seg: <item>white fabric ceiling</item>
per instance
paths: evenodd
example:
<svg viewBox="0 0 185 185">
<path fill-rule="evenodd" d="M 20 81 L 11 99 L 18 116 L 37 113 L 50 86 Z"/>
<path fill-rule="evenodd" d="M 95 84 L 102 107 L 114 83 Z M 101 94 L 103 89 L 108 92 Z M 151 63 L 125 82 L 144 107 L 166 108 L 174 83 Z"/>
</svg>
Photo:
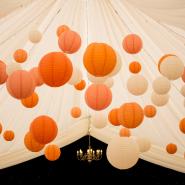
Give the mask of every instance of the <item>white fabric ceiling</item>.
<svg viewBox="0 0 185 185">
<path fill-rule="evenodd" d="M 150 5 L 144 0 L 140 1 L 128 0 L 129 1 L 113 0 L 112 1 L 104 0 L 37 0 L 15 13 L 15 11 L 0 20 L 0 58 L 7 63 L 12 62 L 12 54 L 14 50 L 23 46 L 29 53 L 29 61 L 22 65 L 26 69 L 36 66 L 43 55 L 49 51 L 59 50 L 57 43 L 56 28 L 62 24 L 67 24 L 73 29 L 80 33 L 83 42 L 80 50 L 75 54 L 69 56 L 75 66 L 79 67 L 83 72 L 84 79 L 87 80 L 86 73 L 83 67 L 82 62 L 83 53 L 88 43 L 96 41 L 99 42 L 105 42 L 109 44 L 118 51 L 122 59 L 122 69 L 120 73 L 114 77 L 115 83 L 112 89 L 113 97 L 113 101 L 110 107 L 104 112 L 108 112 L 111 108 L 120 106 L 123 102 L 136 101 L 143 105 L 151 103 L 150 97 L 152 92 L 151 83 L 159 73 L 156 66 L 161 56 L 167 53 L 177 54 L 183 61 L 185 57 L 185 31 L 176 27 L 180 21 L 176 15 L 176 23 L 170 22 L 163 19 L 164 23 L 162 24 L 153 19 L 143 8 L 147 9 Z M 44 114 L 48 114 L 57 121 L 59 129 L 59 133 L 54 142 L 62 147 L 86 135 L 89 121 L 88 116 L 94 112 L 85 105 L 83 94 L 76 91 L 69 85 L 63 86 L 65 87 L 53 89 L 43 86 L 37 89 L 40 99 L 39 105 L 32 110 L 28 110 L 21 106 L 20 102 L 10 97 L 6 91 L 6 87 L 2 86 L 0 90 L 0 117 L 5 129 L 14 129 L 16 137 L 14 141 L 7 144 L 1 137 L 0 140 L 1 145 L 0 150 L 0 168 L 6 167 L 31 159 L 43 153 L 34 154 L 26 150 L 23 143 L 24 134 L 28 130 L 30 122 L 39 115 Z M 132 132 L 134 136 L 145 136 L 151 139 L 152 145 L 152 149 L 139 157 L 148 161 L 183 172 L 185 172 L 185 161 L 183 158 L 185 146 L 184 140 L 185 136 L 178 130 L 178 123 L 185 113 L 185 109 L 182 102 L 185 101 L 179 92 L 182 83 L 181 79 L 172 83 L 172 89 L 170 93 L 170 100 L 166 107 L 158 108 L 158 115 L 153 119 L 145 119 L 143 124 Z M 138 97 L 133 96 L 129 94 L 126 88 L 126 81 L 130 74 L 127 69 L 130 61 L 137 60 L 142 63 L 142 73 L 149 81 L 149 89 L 145 95 Z M 137 55 L 131 56 L 124 52 L 121 45 L 123 37 L 132 32 L 142 36 L 144 47 L 141 53 Z M 93 128 L 91 134 L 98 139 L 107 143 L 114 135 L 118 133 L 119 129 L 109 125 L 105 128 L 100 130 Z M 43 38 L 41 42 L 36 45 L 31 44 L 27 39 L 27 35 L 32 26 L 36 26 L 43 34 Z M 175 8 L 173 12 L 180 7 L 184 7 L 184 1 L 176 0 L 176 4 L 170 3 L 164 4 L 168 0 L 163 0 L 158 8 L 159 1 L 151 1 L 151 3 L 156 4 L 150 11 L 156 13 L 154 8 L 169 9 Z M 72 106 L 80 106 L 84 112 L 81 118 L 77 121 L 68 116 Z M 166 153 L 165 146 L 170 142 L 175 142 L 178 146 L 178 153 L 172 156 Z M 171 16 L 169 13 L 169 21 Z M 175 0 L 170 1 L 175 3 Z"/>
</svg>

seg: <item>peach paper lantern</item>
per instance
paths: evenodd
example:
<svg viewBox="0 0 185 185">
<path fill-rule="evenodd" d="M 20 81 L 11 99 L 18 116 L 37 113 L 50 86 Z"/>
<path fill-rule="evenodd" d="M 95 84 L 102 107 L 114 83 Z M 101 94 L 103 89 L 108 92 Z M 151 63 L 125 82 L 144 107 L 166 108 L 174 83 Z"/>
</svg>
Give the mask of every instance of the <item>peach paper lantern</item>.
<svg viewBox="0 0 185 185">
<path fill-rule="evenodd" d="M 138 35 L 134 34 L 130 34 L 126 36 L 123 40 L 122 44 L 123 48 L 127 53 L 132 54 L 136 54 L 141 51 L 141 50 L 143 46 L 141 38 Z"/>
<path fill-rule="evenodd" d="M 130 129 L 126 128 L 122 127 L 124 128 L 121 128 L 119 133 L 120 137 L 130 137 L 131 135 Z"/>
<path fill-rule="evenodd" d="M 7 89 L 10 95 L 15 98 L 18 99 L 23 99 L 29 97 L 34 92 L 35 86 L 34 82 L 29 72 L 23 70 L 19 70 L 14 72 L 8 77 L 6 84 Z"/>
<path fill-rule="evenodd" d="M 91 84 L 87 89 L 85 93 L 85 100 L 87 105 L 91 108 L 97 111 L 99 111 L 107 108 L 111 103 L 112 99 L 112 95 L 111 91 L 106 85 L 102 84 Z"/>
<path fill-rule="evenodd" d="M 68 31 L 71 29 L 66 25 L 62 25 L 58 27 L 57 30 L 57 36 L 59 37 L 63 32 Z"/>
<path fill-rule="evenodd" d="M 29 71 L 34 81 L 36 86 L 40 86 L 44 83 L 42 78 L 37 67 L 32 68 L 30 71 Z"/>
<path fill-rule="evenodd" d="M 65 53 L 70 54 L 74 53 L 78 51 L 81 45 L 81 39 L 80 35 L 76 32 L 71 30 L 67 30 L 69 31 L 66 31 L 61 34 L 60 35 L 58 39 L 58 44 L 61 50 Z"/>
</svg>

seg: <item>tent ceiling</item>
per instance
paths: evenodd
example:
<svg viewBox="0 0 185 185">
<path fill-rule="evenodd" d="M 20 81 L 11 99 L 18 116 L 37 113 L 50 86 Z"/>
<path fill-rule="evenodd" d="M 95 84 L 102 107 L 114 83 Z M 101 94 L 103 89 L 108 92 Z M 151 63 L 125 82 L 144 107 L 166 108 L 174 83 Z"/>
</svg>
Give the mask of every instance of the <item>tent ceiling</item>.
<svg viewBox="0 0 185 185">
<path fill-rule="evenodd" d="M 80 33 L 83 42 L 81 48 L 78 53 L 69 56 L 75 66 L 81 69 L 85 80 L 87 80 L 86 72 L 83 67 L 82 63 L 83 53 L 88 43 L 96 41 L 101 42 L 106 42 L 115 48 L 121 56 L 123 65 L 121 72 L 114 78 L 115 84 L 112 89 L 114 98 L 111 107 L 104 112 L 108 112 L 110 108 L 120 106 L 123 102 L 136 101 L 143 105 L 151 103 L 150 97 L 151 93 L 151 83 L 154 78 L 159 75 L 156 66 L 160 57 L 167 53 L 177 54 L 181 59 L 185 58 L 185 50 L 184 39 L 185 31 L 166 25 L 160 23 L 145 14 L 137 8 L 136 1 L 124 1 L 118 0 L 114 1 L 100 0 L 67 0 L 37 0 L 21 10 L 19 13 L 9 17 L 0 19 L 1 24 L 0 31 L 0 58 L 8 62 L 12 60 L 12 54 L 14 50 L 20 47 L 24 47 L 29 53 L 29 61 L 22 65 L 26 70 L 37 65 L 41 57 L 48 51 L 59 50 L 57 43 L 56 28 L 62 24 L 66 24 L 76 31 Z M 68 85 L 61 88 L 52 89 L 45 86 L 37 90 L 40 97 L 39 105 L 34 109 L 28 111 L 17 101 L 9 96 L 3 85 L 0 90 L 0 117 L 6 129 L 13 129 L 16 134 L 15 142 L 7 144 L 0 138 L 1 142 L 0 153 L 0 168 L 13 165 L 35 157 L 43 153 L 33 154 L 27 151 L 24 146 L 23 141 L 24 134 L 28 130 L 30 122 L 37 116 L 41 114 L 47 114 L 54 118 L 58 123 L 60 131 L 55 141 L 61 147 L 85 135 L 87 132 L 88 115 L 94 113 L 85 105 L 83 94 L 80 94 Z M 181 81 L 177 80 L 176 82 L 172 82 L 172 89 L 170 102 L 163 108 L 159 108 L 159 116 L 152 120 L 146 119 L 143 125 L 132 131 L 135 136 L 148 136 L 153 143 L 151 151 L 140 156 L 142 158 L 151 162 L 180 171 L 185 172 L 185 168 L 184 159 L 182 158 L 185 146 L 183 137 L 177 127 L 178 121 L 185 115 L 185 110 L 182 103 L 184 99 L 180 94 Z M 130 95 L 126 89 L 126 81 L 131 74 L 127 71 L 129 63 L 134 60 L 139 60 L 142 64 L 142 74 L 147 77 L 150 87 L 145 96 L 137 97 Z M 144 47 L 141 53 L 137 55 L 131 56 L 126 53 L 122 50 L 121 43 L 124 36 L 132 32 L 139 34 L 142 38 L 144 43 Z M 109 124 L 106 128 L 100 130 L 93 128 L 92 135 L 105 142 L 109 141 L 113 135 L 117 134 L 119 129 L 114 127 Z M 29 21 L 36 25 L 43 34 L 43 38 L 41 42 L 35 45 L 27 41 L 27 34 L 30 29 L 27 25 Z M 70 108 L 74 106 L 80 106 L 85 112 L 77 123 L 69 115 Z M 172 157 L 167 154 L 164 149 L 168 142 L 175 142 L 179 147 L 178 154 Z M 20 44 L 20 39 L 24 40 Z M 177 99 L 181 103 L 176 103 Z M 173 7 L 177 8 L 177 5 Z"/>
</svg>

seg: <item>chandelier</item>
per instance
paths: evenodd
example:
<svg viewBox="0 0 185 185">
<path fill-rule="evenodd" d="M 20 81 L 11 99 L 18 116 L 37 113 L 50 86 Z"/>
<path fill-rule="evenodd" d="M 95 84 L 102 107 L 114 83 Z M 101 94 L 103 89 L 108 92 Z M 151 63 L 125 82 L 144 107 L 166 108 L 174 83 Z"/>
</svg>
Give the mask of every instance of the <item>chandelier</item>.
<svg viewBox="0 0 185 185">
<path fill-rule="evenodd" d="M 102 149 L 98 149 L 94 150 L 93 149 L 91 146 L 90 136 L 90 132 L 91 128 L 89 126 L 88 133 L 88 139 L 89 141 L 88 148 L 85 153 L 84 153 L 82 149 L 78 150 L 77 151 L 77 159 L 81 161 L 88 161 L 90 164 L 93 160 L 97 160 L 96 161 L 101 159 L 102 157 L 103 152 Z"/>
</svg>

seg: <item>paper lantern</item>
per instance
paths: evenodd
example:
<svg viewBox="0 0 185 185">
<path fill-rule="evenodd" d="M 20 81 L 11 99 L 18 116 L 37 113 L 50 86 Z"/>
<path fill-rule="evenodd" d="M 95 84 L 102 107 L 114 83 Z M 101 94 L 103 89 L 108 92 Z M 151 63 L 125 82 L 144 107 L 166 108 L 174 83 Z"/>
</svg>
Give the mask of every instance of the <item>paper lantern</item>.
<svg viewBox="0 0 185 185">
<path fill-rule="evenodd" d="M 131 73 L 139 73 L 141 70 L 141 64 L 138 62 L 134 61 L 129 64 L 129 69 Z"/>
<path fill-rule="evenodd" d="M 184 83 L 185 81 L 185 66 L 184 69 L 183 73 L 181 77 Z"/>
<path fill-rule="evenodd" d="M 117 60 L 116 54 L 112 47 L 104 43 L 91 43 L 86 49 L 83 58 L 83 63 L 87 71 L 92 75 L 97 77 L 101 77 L 105 76 L 109 74 L 113 71 L 115 66 L 116 66 Z"/>
<path fill-rule="evenodd" d="M 177 152 L 177 148 L 176 144 L 170 143 L 166 146 L 166 151 L 170 154 L 175 154 Z"/>
<path fill-rule="evenodd" d="M 59 37 L 63 32 L 68 31 L 71 29 L 66 25 L 62 25 L 58 27 L 57 30 L 57 36 Z"/>
<path fill-rule="evenodd" d="M 77 118 L 81 116 L 81 109 L 78 107 L 73 107 L 71 110 L 71 115 L 73 118 Z"/>
<path fill-rule="evenodd" d="M 22 49 L 19 49 L 15 51 L 13 56 L 15 61 L 19 63 L 22 63 L 26 61 L 28 56 L 27 57 L 27 52 L 26 51 Z"/>
<path fill-rule="evenodd" d="M 61 50 L 65 53 L 71 54 L 77 52 L 79 49 L 81 45 L 81 39 L 80 35 L 76 32 L 69 30 L 67 31 L 66 31 L 61 34 L 60 35 L 58 39 L 58 44 Z"/>
<path fill-rule="evenodd" d="M 184 69 L 184 65 L 182 61 L 181 62 L 180 58 L 174 55 L 167 55 L 163 57 L 160 60 L 158 65 L 160 73 L 164 76 L 170 80 L 175 80 L 179 78 L 183 75 Z"/>
<path fill-rule="evenodd" d="M 29 32 L 29 39 L 32 43 L 36 43 L 40 42 L 41 38 L 42 40 L 42 35 L 40 31 L 36 30 L 33 30 Z"/>
<path fill-rule="evenodd" d="M 107 115 L 106 117 L 105 113 L 99 112 L 94 112 L 96 113 L 92 114 L 91 121 L 92 125 L 96 128 L 100 129 L 106 127 L 107 123 Z"/>
<path fill-rule="evenodd" d="M 185 134 L 185 118 L 181 119 L 181 120 L 179 124 L 179 128 L 181 131 L 181 132 Z"/>
<path fill-rule="evenodd" d="M 170 81 L 165 77 L 161 76 L 159 77 L 157 77 L 153 82 L 152 87 L 153 85 L 153 90 L 158 94 L 167 94 L 169 91 L 171 87 Z"/>
<path fill-rule="evenodd" d="M 6 70 L 7 75 L 10 76 L 13 72 L 18 70 L 22 70 L 21 65 L 18 63 L 11 63 L 7 65 Z"/>
<path fill-rule="evenodd" d="M 74 85 L 75 89 L 79 90 L 80 91 L 84 89 L 86 85 L 86 84 L 85 80 L 81 80 L 80 82 Z"/>
<path fill-rule="evenodd" d="M 117 51 L 116 56 L 116 64 L 113 70 L 110 74 L 107 75 L 107 77 L 112 77 L 119 73 L 120 69 L 121 71 L 122 63 L 121 57 L 118 53 Z"/>
<path fill-rule="evenodd" d="M 148 83 L 146 79 L 141 75 L 133 75 L 128 79 L 127 84 L 127 88 L 130 93 L 137 96 L 141 95 L 145 93 L 148 87 Z"/>
<path fill-rule="evenodd" d="M 69 84 L 74 85 L 78 83 L 82 80 L 82 73 L 79 69 L 74 67 L 73 70 L 72 75 L 68 82 Z"/>
<path fill-rule="evenodd" d="M 51 118 L 49 116 L 43 115 L 38 117 L 33 120 L 30 126 L 30 131 L 32 134 L 35 140 L 41 144 L 46 144 L 54 140 L 57 135 L 58 130 L 56 122 Z"/>
<path fill-rule="evenodd" d="M 41 151 L 44 147 L 46 145 L 41 144 L 36 141 L 31 133 L 32 132 L 28 132 L 28 134 L 27 132 L 24 138 L 24 144 L 27 149 L 32 152 L 37 152 Z"/>
<path fill-rule="evenodd" d="M 48 159 L 50 161 L 54 161 L 58 159 L 59 159 L 59 158 L 61 154 L 60 148 L 56 145 L 52 144 L 53 145 L 48 145 L 45 149 L 44 153 L 47 160 Z"/>
<path fill-rule="evenodd" d="M 141 51 L 143 45 L 142 42 L 141 38 L 137 35 L 135 34 L 130 34 L 126 36 L 123 40 L 122 44 L 123 48 L 127 53 L 132 54 L 136 54 Z"/>
<path fill-rule="evenodd" d="M 162 95 L 156 94 L 154 91 L 151 96 L 151 100 L 154 105 L 159 106 L 163 106 L 167 104 L 169 100 L 169 95 L 167 94 Z"/>
<path fill-rule="evenodd" d="M 3 135 L 4 139 L 7 141 L 12 141 L 13 140 L 15 136 L 13 131 L 11 130 L 6 130 Z"/>
<path fill-rule="evenodd" d="M 147 138 L 140 137 L 136 139 L 137 144 L 138 142 L 139 148 L 139 149 L 141 153 L 149 151 L 151 147 L 151 143 L 149 139 Z"/>
<path fill-rule="evenodd" d="M 185 86 L 184 84 L 181 88 L 180 92 L 185 98 Z"/>
<path fill-rule="evenodd" d="M 34 92 L 35 86 L 34 82 L 29 72 L 23 70 L 19 70 L 14 72 L 8 77 L 6 84 L 7 89 L 10 95 L 15 98 L 18 99 L 23 99 L 29 97 Z"/>
<path fill-rule="evenodd" d="M 42 57 L 41 61 L 40 61 L 38 69 L 39 69 L 39 72 L 45 84 L 52 87 L 59 87 L 63 85 L 68 82 L 71 77 L 73 71 L 73 67 L 71 62 L 70 60 L 64 53 L 60 52 L 51 52 Z"/>
<path fill-rule="evenodd" d="M 103 84 L 106 80 L 108 77 L 107 76 L 103 77 L 96 77 L 88 73 L 87 74 L 88 80 L 93 83 L 98 84 Z"/>
<path fill-rule="evenodd" d="M 32 68 L 30 71 L 29 71 L 34 81 L 36 86 L 40 86 L 44 83 L 42 78 L 37 67 Z"/>
<path fill-rule="evenodd" d="M 152 105 L 148 105 L 144 107 L 144 112 L 145 116 L 149 118 L 153 118 L 155 116 L 157 112 L 156 108 Z"/>
<path fill-rule="evenodd" d="M 115 126 L 119 126 L 120 124 L 118 118 L 118 108 L 115 108 L 111 110 L 108 115 L 108 119 L 111 124 Z"/>
<path fill-rule="evenodd" d="M 1 84 L 5 83 L 8 77 L 7 73 L 6 72 L 6 66 L 4 62 L 0 60 L 0 84 Z"/>
<path fill-rule="evenodd" d="M 106 85 L 102 84 L 91 84 L 87 89 L 85 93 L 85 100 L 87 105 L 91 108 L 97 111 L 98 111 L 102 110 L 106 108 L 111 104 L 112 98 L 112 94 L 110 90 Z"/>
<path fill-rule="evenodd" d="M 123 128 L 125 127 L 121 128 L 119 133 L 120 137 L 130 137 L 131 133 L 129 129 L 127 128 Z"/>
<path fill-rule="evenodd" d="M 113 78 L 110 78 L 106 79 L 104 83 L 107 87 L 111 88 L 114 84 L 114 82 Z"/>
<path fill-rule="evenodd" d="M 1 122 L 0 125 L 0 135 L 2 132 L 3 128 Z"/>
<path fill-rule="evenodd" d="M 141 106 L 137 103 L 133 102 L 134 103 L 124 103 L 118 110 L 118 117 L 119 123 L 123 125 L 124 127 L 129 128 L 135 128 L 139 126 L 142 122 L 144 118 L 144 112 Z"/>
<path fill-rule="evenodd" d="M 134 140 L 129 137 L 124 137 L 116 136 L 115 138 L 114 136 L 108 144 L 106 152 L 106 155 L 109 162 L 112 166 L 118 169 L 128 169 L 134 166 L 137 162 L 139 158 L 139 149 L 138 145 L 135 140 Z"/>
<path fill-rule="evenodd" d="M 22 105 L 26 107 L 27 108 L 33 108 L 34 107 L 38 104 L 39 98 L 37 94 L 37 93 L 34 92 L 32 95 L 26 98 L 22 99 L 21 100 Z"/>
</svg>

